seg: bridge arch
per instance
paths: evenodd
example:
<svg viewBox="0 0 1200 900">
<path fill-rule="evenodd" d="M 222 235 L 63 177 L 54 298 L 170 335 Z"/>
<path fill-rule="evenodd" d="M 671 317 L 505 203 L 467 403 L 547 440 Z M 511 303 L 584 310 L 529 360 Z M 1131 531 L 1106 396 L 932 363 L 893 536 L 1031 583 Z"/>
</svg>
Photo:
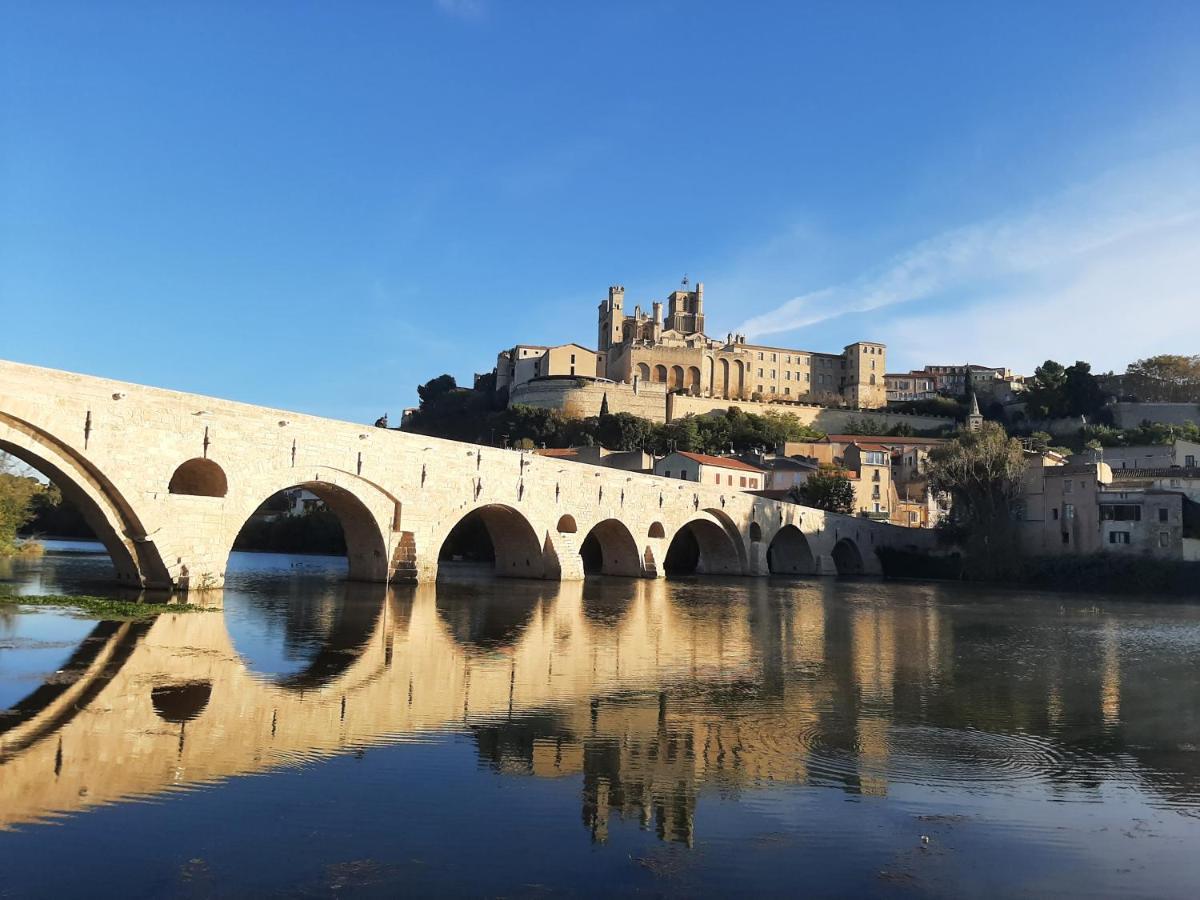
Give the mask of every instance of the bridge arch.
<svg viewBox="0 0 1200 900">
<path fill-rule="evenodd" d="M 745 548 L 732 523 L 724 521 L 711 510 L 706 512 L 712 517 L 696 517 L 682 525 L 675 533 L 668 547 L 663 564 L 664 571 L 669 575 L 700 574 L 717 574 L 740 575 L 746 572 L 746 557 Z"/>
<path fill-rule="evenodd" d="M 816 573 L 816 561 L 807 538 L 801 530 L 794 525 L 787 524 L 776 533 L 767 549 L 767 557 L 768 571 L 772 574 L 797 575 L 811 575 Z"/>
<path fill-rule="evenodd" d="M 111 480 L 78 451 L 65 442 L 24 420 L 0 410 L 0 449 L 35 469 L 48 478 L 78 510 L 109 554 L 119 582 L 146 588 L 169 589 L 172 585 L 172 579 L 165 562 L 131 504 Z"/>
<path fill-rule="evenodd" d="M 614 517 L 600 522 L 591 528 L 580 547 L 585 573 L 638 577 L 643 574 L 636 541 L 627 526 Z"/>
<path fill-rule="evenodd" d="M 850 538 L 841 538 L 834 546 L 831 555 L 838 575 L 842 576 L 849 575 L 862 575 L 865 571 L 865 566 L 862 554 L 857 542 Z"/>
<path fill-rule="evenodd" d="M 549 541 L 543 542 L 531 522 L 518 510 L 505 504 L 489 503 L 472 508 L 460 515 L 434 544 L 437 550 L 440 572 L 442 562 L 457 557 L 492 563 L 496 575 L 501 577 L 538 578 L 546 577 L 547 569 L 544 546 L 549 546 Z"/>
<path fill-rule="evenodd" d="M 255 489 L 237 492 L 246 499 L 229 511 L 228 520 L 232 526 L 223 541 L 226 564 L 239 535 L 257 510 L 272 497 L 285 491 L 304 490 L 316 496 L 338 520 L 345 539 L 349 581 L 383 582 L 388 580 L 394 559 L 404 548 L 403 535 L 399 533 L 400 507 L 364 481 L 331 469 L 316 473 L 318 478 L 295 480 L 295 469 L 287 469 L 260 480 Z M 191 587 L 205 587 L 194 583 Z"/>
<path fill-rule="evenodd" d="M 216 462 L 206 458 L 194 458 L 186 461 L 176 468 L 168 484 L 168 493 L 219 498 L 228 494 L 228 481 L 224 471 Z"/>
</svg>

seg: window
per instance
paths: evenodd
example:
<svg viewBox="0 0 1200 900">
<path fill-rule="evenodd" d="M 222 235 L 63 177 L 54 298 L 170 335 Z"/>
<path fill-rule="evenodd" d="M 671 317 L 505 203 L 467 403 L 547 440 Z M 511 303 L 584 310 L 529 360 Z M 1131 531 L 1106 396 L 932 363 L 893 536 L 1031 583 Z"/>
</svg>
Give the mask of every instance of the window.
<svg viewBox="0 0 1200 900">
<path fill-rule="evenodd" d="M 764 373 L 764 371 L 762 368 L 758 368 L 757 373 L 759 377 L 763 377 Z"/>
<path fill-rule="evenodd" d="M 1056 521 L 1059 519 L 1059 512 L 1057 508 L 1052 508 L 1052 519 Z"/>
<path fill-rule="evenodd" d="M 760 351 L 758 354 L 758 360 L 760 360 L 760 361 L 764 359 L 764 354 Z"/>
<path fill-rule="evenodd" d="M 1141 521 L 1141 506 L 1134 504 L 1106 504 L 1100 506 L 1100 521 Z"/>
<path fill-rule="evenodd" d="M 805 373 L 804 376 L 804 380 L 807 384 L 810 380 L 810 376 L 809 373 Z"/>
<path fill-rule="evenodd" d="M 777 376 L 777 370 L 773 369 L 771 371 L 771 378 L 776 380 Z"/>
<path fill-rule="evenodd" d="M 1069 532 L 1064 531 L 1061 535 L 1063 544 L 1066 545 L 1070 543 L 1070 536 Z"/>
<path fill-rule="evenodd" d="M 1168 521 L 1168 510 L 1164 508 L 1160 508 L 1158 511 L 1158 521 L 1164 523 Z"/>
<path fill-rule="evenodd" d="M 721 476 L 719 472 L 715 473 L 714 482 L 719 485 L 721 481 Z"/>
<path fill-rule="evenodd" d="M 1068 520 L 1074 519 L 1075 515 L 1075 509 L 1073 504 L 1064 504 L 1064 518 Z"/>
<path fill-rule="evenodd" d="M 1185 457 L 1185 467 L 1190 468 L 1196 467 L 1196 459 L 1195 455 L 1190 455 L 1190 454 Z"/>
<path fill-rule="evenodd" d="M 1114 531 L 1109 533 L 1109 544 L 1123 544 L 1128 545 L 1130 542 L 1130 532 L 1124 531 Z"/>
<path fill-rule="evenodd" d="M 1064 481 L 1063 490 L 1064 493 L 1069 493 L 1073 492 L 1073 481 L 1069 480 Z"/>
<path fill-rule="evenodd" d="M 746 477 L 744 476 L 740 476 L 740 482 L 739 486 L 744 488 L 745 486 L 746 488 Z"/>
<path fill-rule="evenodd" d="M 785 380 L 791 381 L 792 377 L 792 373 L 790 370 L 785 372 Z"/>
<path fill-rule="evenodd" d="M 689 480 L 688 474 L 686 470 L 680 470 L 680 478 L 683 480 Z"/>
<path fill-rule="evenodd" d="M 786 395 L 790 395 L 790 387 L 785 387 L 784 390 L 784 394 Z"/>
<path fill-rule="evenodd" d="M 1170 481 L 1170 486 L 1173 488 L 1177 488 L 1181 486 L 1180 479 L 1176 478 L 1172 478 Z"/>
<path fill-rule="evenodd" d="M 664 475 L 668 478 L 672 477 L 672 475 L 671 470 L 665 470 Z"/>
<path fill-rule="evenodd" d="M 758 384 L 757 389 L 758 393 L 763 393 L 764 389 L 762 384 Z"/>
<path fill-rule="evenodd" d="M 733 476 L 728 474 L 727 479 L 727 483 L 728 487 L 733 485 Z"/>
<path fill-rule="evenodd" d="M 573 366 L 576 362 L 576 355 L 571 353 L 570 357 L 570 361 Z"/>
<path fill-rule="evenodd" d="M 771 353 L 770 357 L 770 361 L 772 362 L 776 362 L 777 361 L 777 357 L 775 353 Z"/>
<path fill-rule="evenodd" d="M 1170 542 L 1170 537 L 1168 532 L 1159 532 L 1159 547 L 1165 548 L 1169 546 Z"/>
</svg>

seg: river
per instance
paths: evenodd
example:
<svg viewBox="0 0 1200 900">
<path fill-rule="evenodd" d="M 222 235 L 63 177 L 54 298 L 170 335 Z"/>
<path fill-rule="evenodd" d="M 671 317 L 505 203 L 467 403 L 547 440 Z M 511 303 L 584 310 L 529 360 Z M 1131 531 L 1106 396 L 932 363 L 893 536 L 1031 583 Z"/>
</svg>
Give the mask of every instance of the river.
<svg viewBox="0 0 1200 900">
<path fill-rule="evenodd" d="M 98 622 L 67 610 L 0 604 L 0 810 L 0 896 L 496 895 L 673 895 L 1122 896 L 1195 897 L 1200 889 L 1200 606 L 950 585 L 816 579 L 497 581 L 464 567 L 436 585 L 391 588 L 343 583 L 341 559 L 234 553 L 226 590 L 210 595 L 213 611 L 165 614 L 146 622 Z M 43 558 L 0 561 L 0 585 L 24 594 L 104 593 L 107 558 L 87 544 L 53 544 Z"/>
</svg>

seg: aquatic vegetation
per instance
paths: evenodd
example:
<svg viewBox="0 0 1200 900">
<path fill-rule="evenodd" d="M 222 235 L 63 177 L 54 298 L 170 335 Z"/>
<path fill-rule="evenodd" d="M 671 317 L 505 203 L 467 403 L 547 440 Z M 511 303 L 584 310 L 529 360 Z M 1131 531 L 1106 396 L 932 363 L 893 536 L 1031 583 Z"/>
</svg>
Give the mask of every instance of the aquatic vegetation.
<svg viewBox="0 0 1200 900">
<path fill-rule="evenodd" d="M 118 600 L 114 598 L 85 595 L 16 595 L 0 587 L 0 606 L 31 606 L 68 609 L 93 617 L 108 620 L 149 618 L 165 613 L 188 613 L 209 611 L 215 608 L 180 602 L 159 603 L 143 601 Z"/>
</svg>

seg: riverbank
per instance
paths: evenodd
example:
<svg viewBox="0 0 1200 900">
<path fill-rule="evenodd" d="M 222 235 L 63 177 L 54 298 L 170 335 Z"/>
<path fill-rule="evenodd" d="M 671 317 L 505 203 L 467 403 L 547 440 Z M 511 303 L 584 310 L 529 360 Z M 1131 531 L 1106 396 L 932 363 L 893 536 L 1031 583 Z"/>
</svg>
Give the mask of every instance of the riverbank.
<svg viewBox="0 0 1200 900">
<path fill-rule="evenodd" d="M 1021 557 L 1012 561 L 1002 578 L 972 578 L 968 561 L 959 553 L 933 555 L 881 547 L 878 552 L 885 577 L 1017 586 L 1082 593 L 1122 594 L 1152 598 L 1172 598 L 1200 600 L 1200 562 L 1158 559 L 1113 554 L 1043 557 Z"/>
</svg>

